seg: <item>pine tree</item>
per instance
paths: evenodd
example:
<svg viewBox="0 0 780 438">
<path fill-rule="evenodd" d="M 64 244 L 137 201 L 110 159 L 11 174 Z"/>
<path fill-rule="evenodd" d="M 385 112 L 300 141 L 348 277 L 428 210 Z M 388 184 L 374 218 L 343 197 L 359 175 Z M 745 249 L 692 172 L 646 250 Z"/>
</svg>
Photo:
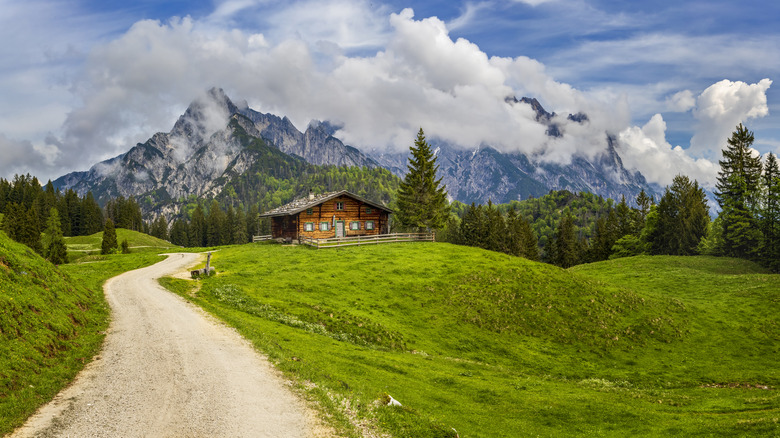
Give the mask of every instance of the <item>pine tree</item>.
<svg viewBox="0 0 780 438">
<path fill-rule="evenodd" d="M 101 254 L 111 254 L 115 252 L 118 246 L 117 241 L 117 237 L 113 221 L 111 219 L 107 219 L 105 224 L 104 229 L 101 248 Z"/>
<path fill-rule="evenodd" d="M 91 191 L 88 191 L 81 204 L 81 214 L 80 235 L 90 235 L 101 231 L 103 226 L 104 220 L 101 208 L 95 200 Z"/>
<path fill-rule="evenodd" d="M 223 229 L 225 225 L 225 216 L 216 200 L 213 200 L 209 208 L 208 215 L 206 219 L 207 231 L 206 230 L 207 246 L 218 246 L 226 243 L 222 241 Z"/>
<path fill-rule="evenodd" d="M 578 245 L 572 215 L 569 213 L 563 217 L 559 223 L 552 246 L 551 257 L 552 263 L 565 269 L 575 265 L 579 263 Z"/>
<path fill-rule="evenodd" d="M 648 232 L 645 236 L 650 247 L 651 254 L 682 255 L 696 255 L 701 240 L 706 237 L 709 226 L 709 211 L 704 190 L 699 187 L 697 181 L 692 181 L 686 176 L 678 175 L 673 179 L 672 187 L 667 187 L 654 213 L 652 224 L 648 215 Z"/>
<path fill-rule="evenodd" d="M 187 222 L 183 219 L 179 218 L 180 219 L 175 220 L 171 227 L 170 234 L 170 242 L 175 245 L 182 246 L 190 246 L 189 229 Z"/>
<path fill-rule="evenodd" d="M 246 235 L 248 236 L 248 240 L 251 240 L 252 236 L 259 235 L 259 221 L 258 214 L 259 216 L 258 208 L 256 204 L 252 204 L 247 214 L 246 221 Z"/>
<path fill-rule="evenodd" d="M 753 133 L 740 124 L 729 139 L 727 148 L 722 151 L 724 159 L 718 162 L 721 167 L 716 186 L 716 197 L 720 205 L 723 230 L 723 253 L 728 256 L 751 258 L 755 256 L 761 237 L 757 221 L 757 216 L 761 170 L 761 164 L 760 157 L 753 156 L 751 149 L 754 139 Z"/>
<path fill-rule="evenodd" d="M 168 226 L 167 221 L 162 213 L 155 220 L 150 228 L 150 234 L 154 237 L 164 240 L 169 240 L 168 230 Z"/>
<path fill-rule="evenodd" d="M 235 214 L 235 220 L 233 225 L 232 238 L 232 243 L 237 244 L 244 244 L 249 242 L 246 232 L 247 227 L 245 215 L 242 208 L 237 208 Z"/>
<path fill-rule="evenodd" d="M 770 152 L 766 159 L 762 181 L 764 197 L 762 205 L 761 218 L 762 243 L 761 252 L 762 263 L 771 269 L 776 272 L 780 272 L 780 171 L 776 157 Z"/>
<path fill-rule="evenodd" d="M 44 249 L 44 257 L 52 263 L 56 265 L 62 264 L 67 262 L 67 249 L 61 228 L 61 223 L 57 208 L 51 208 L 47 221 L 47 227 L 45 232 Z"/>
<path fill-rule="evenodd" d="M 190 232 L 190 246 L 195 247 L 203 247 L 207 246 L 207 230 L 206 219 L 202 208 L 200 204 L 198 204 L 192 214 L 189 230 Z"/>
<path fill-rule="evenodd" d="M 395 214 L 396 220 L 402 228 L 413 229 L 420 231 L 442 228 L 449 215 L 449 207 L 446 197 L 445 189 L 441 184 L 441 178 L 435 179 L 438 168 L 435 157 L 426 141 L 422 128 L 420 128 L 414 146 L 410 148 L 411 155 L 409 158 L 408 171 L 400 185 L 398 193 L 398 207 Z"/>
</svg>

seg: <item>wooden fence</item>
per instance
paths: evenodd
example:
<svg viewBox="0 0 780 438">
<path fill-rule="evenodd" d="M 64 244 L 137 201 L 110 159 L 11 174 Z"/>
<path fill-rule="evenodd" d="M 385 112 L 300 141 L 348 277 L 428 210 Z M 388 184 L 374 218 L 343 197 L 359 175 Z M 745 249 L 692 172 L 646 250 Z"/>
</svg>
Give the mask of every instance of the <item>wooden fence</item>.
<svg viewBox="0 0 780 438">
<path fill-rule="evenodd" d="M 272 236 L 270 235 L 264 235 L 262 236 L 253 236 L 253 242 L 259 242 L 272 239 Z"/>
<path fill-rule="evenodd" d="M 302 237 L 299 241 L 303 244 L 309 245 L 318 249 L 323 248 L 327 248 L 358 245 L 366 245 L 399 242 L 422 241 L 434 241 L 436 235 L 432 232 L 430 233 L 400 233 L 350 237 L 319 239 L 314 239 L 306 237 Z"/>
</svg>

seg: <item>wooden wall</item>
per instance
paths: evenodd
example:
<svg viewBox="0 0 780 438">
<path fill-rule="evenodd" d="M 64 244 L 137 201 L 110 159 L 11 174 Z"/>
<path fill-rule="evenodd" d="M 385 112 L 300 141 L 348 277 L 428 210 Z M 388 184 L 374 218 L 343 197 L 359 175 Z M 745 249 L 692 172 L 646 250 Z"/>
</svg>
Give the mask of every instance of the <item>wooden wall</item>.
<svg viewBox="0 0 780 438">
<path fill-rule="evenodd" d="M 363 203 L 347 196 L 340 196 L 312 208 L 311 215 L 305 210 L 297 214 L 297 229 L 298 235 L 317 239 L 335 237 L 336 231 L 333 221 L 334 215 L 336 221 L 344 221 L 345 231 L 345 236 L 372 235 L 387 233 L 388 219 L 388 214 L 384 211 Z M 315 227 L 313 232 L 304 231 L 306 222 L 313 222 Z M 350 224 L 354 221 L 360 222 L 360 230 L 349 230 Z M 374 230 L 365 230 L 365 221 L 374 221 Z M 326 231 L 320 231 L 320 222 L 328 222 L 330 229 Z M 344 210 L 336 210 L 337 202 L 343 202 Z M 366 212 L 367 207 L 371 207 L 371 213 Z"/>
</svg>

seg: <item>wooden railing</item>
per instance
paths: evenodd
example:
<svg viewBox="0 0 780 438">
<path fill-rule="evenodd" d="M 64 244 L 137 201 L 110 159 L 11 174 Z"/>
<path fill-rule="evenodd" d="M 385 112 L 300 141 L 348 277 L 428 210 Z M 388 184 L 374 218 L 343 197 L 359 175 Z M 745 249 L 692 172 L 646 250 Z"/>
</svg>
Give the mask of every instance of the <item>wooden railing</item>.
<svg viewBox="0 0 780 438">
<path fill-rule="evenodd" d="M 272 239 L 272 235 L 265 235 L 261 236 L 253 236 L 253 242 L 259 242 L 263 241 L 270 240 Z"/>
<path fill-rule="evenodd" d="M 327 248 L 358 245 L 364 245 L 399 242 L 422 241 L 434 241 L 436 235 L 433 232 L 429 233 L 401 233 L 374 235 L 358 236 L 322 239 L 316 239 L 305 237 L 300 237 L 300 243 L 309 245 L 318 249 L 323 248 Z"/>
</svg>

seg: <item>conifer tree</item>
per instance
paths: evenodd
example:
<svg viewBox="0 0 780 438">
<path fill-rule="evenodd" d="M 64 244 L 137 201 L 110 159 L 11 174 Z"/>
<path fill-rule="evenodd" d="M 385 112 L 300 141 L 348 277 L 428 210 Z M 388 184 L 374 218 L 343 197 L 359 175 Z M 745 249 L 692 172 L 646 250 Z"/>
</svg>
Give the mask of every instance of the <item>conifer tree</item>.
<svg viewBox="0 0 780 438">
<path fill-rule="evenodd" d="M 259 234 L 259 216 L 258 208 L 256 204 L 252 204 L 249 209 L 246 219 L 246 235 L 248 236 L 248 240 L 254 236 Z"/>
<path fill-rule="evenodd" d="M 396 215 L 396 220 L 401 227 L 420 231 L 442 228 L 449 215 L 449 207 L 446 197 L 445 189 L 441 184 L 441 178 L 436 179 L 438 167 L 435 156 L 425 138 L 422 128 L 420 128 L 414 146 L 410 147 L 410 154 L 407 174 L 399 186 Z"/>
<path fill-rule="evenodd" d="M 190 225 L 190 246 L 195 247 L 202 247 L 207 246 L 207 228 L 205 215 L 202 206 L 198 204 L 192 214 Z"/>
<path fill-rule="evenodd" d="M 579 263 L 578 244 L 574 227 L 573 219 L 570 212 L 563 217 L 559 223 L 552 246 L 552 250 L 551 259 L 552 263 L 565 269 L 575 265 Z"/>
<path fill-rule="evenodd" d="M 189 229 L 187 222 L 183 219 L 179 218 L 180 219 L 175 220 L 171 227 L 170 234 L 170 243 L 181 246 L 190 246 Z"/>
<path fill-rule="evenodd" d="M 167 221 L 162 213 L 155 220 L 150 228 L 150 234 L 154 237 L 164 240 L 169 240 L 168 230 L 168 226 Z"/>
<path fill-rule="evenodd" d="M 683 255 L 696 255 L 701 240 L 706 237 L 709 225 L 709 211 L 704 190 L 700 188 L 695 180 L 691 181 L 687 176 L 677 175 L 673 180 L 672 186 L 667 188 L 656 209 L 651 224 L 650 215 L 648 217 L 648 232 L 646 236 L 652 254 Z"/>
<path fill-rule="evenodd" d="M 117 237 L 113 221 L 109 218 L 105 222 L 103 235 L 101 247 L 101 254 L 110 254 L 115 252 L 118 247 Z"/>
<path fill-rule="evenodd" d="M 47 227 L 45 232 L 44 251 L 44 257 L 52 263 L 56 265 L 62 264 L 67 262 L 67 249 L 61 228 L 61 223 L 57 209 L 52 207 L 47 218 Z"/>
<path fill-rule="evenodd" d="M 728 140 L 727 148 L 722 150 L 723 160 L 719 161 L 721 169 L 718 175 L 716 187 L 716 197 L 721 207 L 723 252 L 727 256 L 750 258 L 754 257 L 759 246 L 761 235 L 758 227 L 757 216 L 761 170 L 761 164 L 760 157 L 753 156 L 751 149 L 754 139 L 753 133 L 740 124 Z"/>
<path fill-rule="evenodd" d="M 244 244 L 249 242 L 246 232 L 247 226 L 246 221 L 246 217 L 244 213 L 242 208 L 237 208 L 235 214 L 235 218 L 232 231 L 232 242 L 235 244 Z"/>
<path fill-rule="evenodd" d="M 223 229 L 225 225 L 225 216 L 216 200 L 213 200 L 210 206 L 206 222 L 206 238 L 208 246 L 217 246 L 226 243 L 222 241 Z"/>
<path fill-rule="evenodd" d="M 761 254 L 762 262 L 771 269 L 776 272 L 780 271 L 780 171 L 776 157 L 770 152 L 766 159 L 762 181 L 764 197 L 761 214 L 761 220 L 762 242 Z"/>
</svg>

